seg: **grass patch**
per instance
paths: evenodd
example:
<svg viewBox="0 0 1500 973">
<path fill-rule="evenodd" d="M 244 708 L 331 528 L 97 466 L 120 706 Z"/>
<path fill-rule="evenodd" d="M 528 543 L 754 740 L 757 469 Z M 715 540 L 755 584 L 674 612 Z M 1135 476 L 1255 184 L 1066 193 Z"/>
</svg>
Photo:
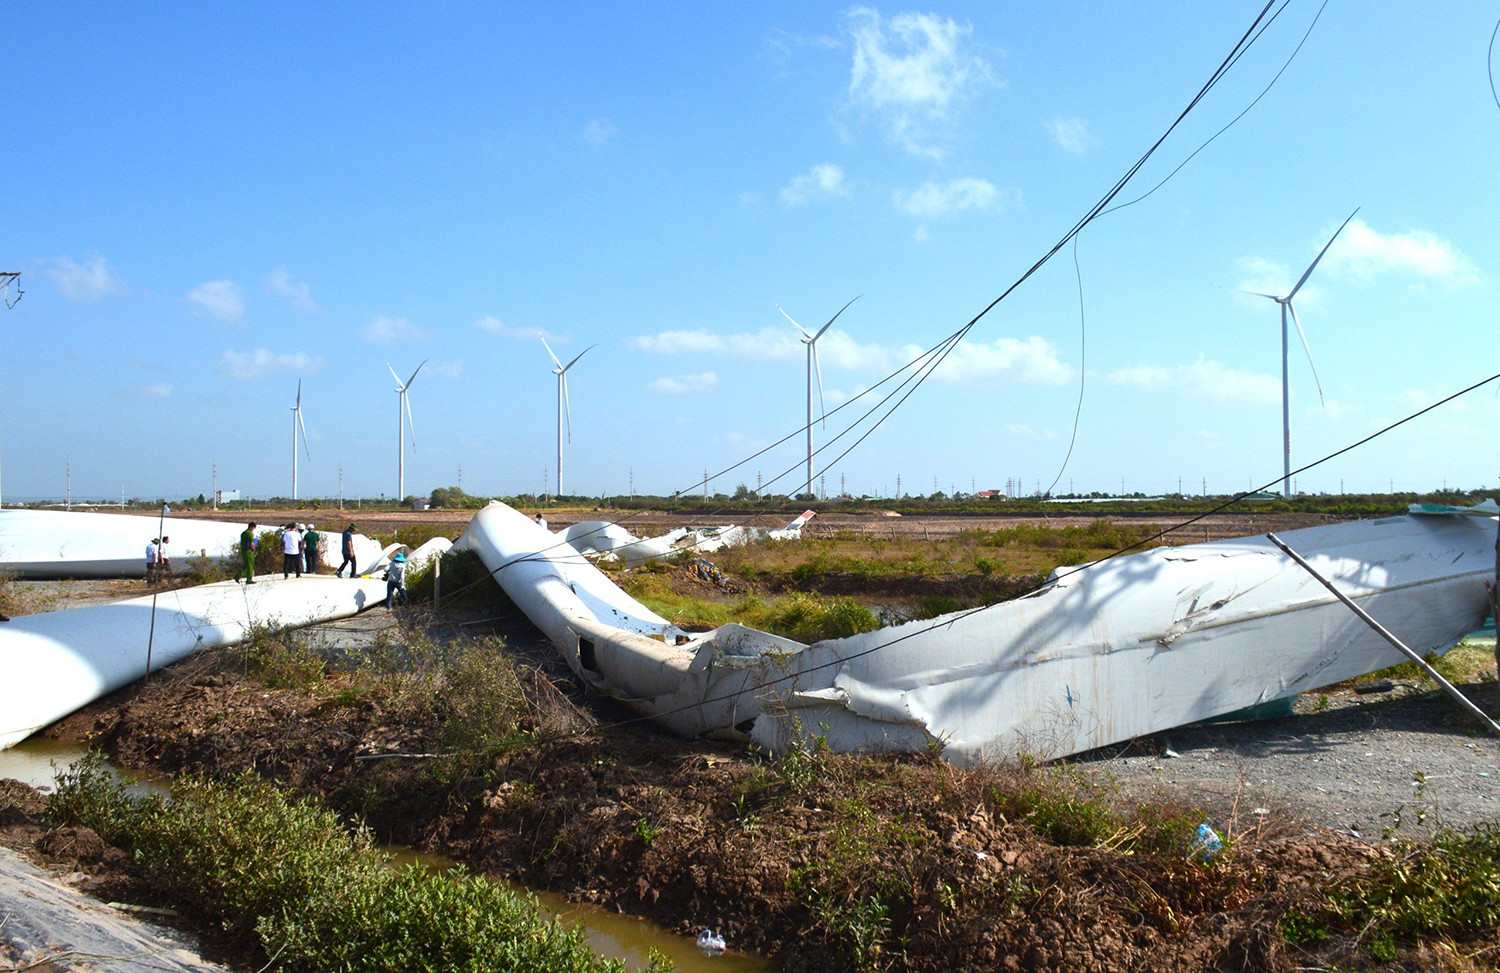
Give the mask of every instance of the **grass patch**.
<svg viewBox="0 0 1500 973">
<path fill-rule="evenodd" d="M 249 775 L 223 784 L 193 775 L 174 781 L 171 798 L 131 796 L 95 760 L 81 762 L 60 780 L 50 811 L 59 822 L 86 826 L 133 853 L 135 871 L 159 894 L 185 914 L 222 929 L 230 941 L 289 968 L 356 971 L 625 970 L 624 962 L 604 960 L 586 948 L 583 932 L 542 917 L 534 901 L 458 869 L 440 874 L 419 866 L 394 869 L 366 830 L 348 831 L 330 811 L 296 799 Z"/>
<path fill-rule="evenodd" d="M 1496 658 L 1493 646 L 1462 641 L 1444 654 L 1430 653 L 1424 659 L 1450 682 L 1459 685 L 1495 680 L 1496 676 Z M 1419 680 L 1428 684 L 1435 685 L 1426 672 L 1413 662 L 1408 661 L 1352 680 L 1348 685 L 1356 685 L 1384 679 Z"/>
<path fill-rule="evenodd" d="M 647 607 L 680 627 L 691 630 L 711 629 L 734 622 L 808 644 L 825 639 L 840 638 L 881 628 L 881 623 L 870 610 L 850 597 L 829 597 L 797 593 L 778 598 L 741 597 L 733 600 L 712 600 L 677 593 L 660 573 L 636 571 L 620 579 L 625 590 Z"/>
</svg>

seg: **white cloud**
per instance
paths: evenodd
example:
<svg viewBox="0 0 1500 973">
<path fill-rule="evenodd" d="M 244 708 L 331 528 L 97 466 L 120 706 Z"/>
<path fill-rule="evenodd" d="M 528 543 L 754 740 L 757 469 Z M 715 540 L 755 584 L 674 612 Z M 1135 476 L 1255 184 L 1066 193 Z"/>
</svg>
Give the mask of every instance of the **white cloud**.
<svg viewBox="0 0 1500 973">
<path fill-rule="evenodd" d="M 491 314 L 474 321 L 474 327 L 494 336 L 511 340 L 524 341 L 536 340 L 539 334 L 552 344 L 564 343 L 568 340 L 566 337 L 541 329 L 514 327 L 506 324 Z"/>
<path fill-rule="evenodd" d="M 64 295 L 71 300 L 82 302 L 90 302 L 120 291 L 124 288 L 113 275 L 104 257 L 95 255 L 81 265 L 68 258 L 60 258 L 44 263 L 45 271 Z"/>
<path fill-rule="evenodd" d="M 933 378 L 952 383 L 961 383 L 1002 378 L 1033 384 L 1056 385 L 1065 383 L 1073 374 L 1073 369 L 1058 358 L 1057 350 L 1042 337 L 1033 336 L 1023 339 L 1000 337 L 989 343 L 962 341 L 933 373 Z M 914 359 L 923 350 L 913 345 L 903 350 L 904 361 Z"/>
<path fill-rule="evenodd" d="M 1330 268 L 1364 279 L 1370 279 L 1384 274 L 1399 273 L 1445 281 L 1457 285 L 1472 285 L 1480 282 L 1480 275 L 1470 259 L 1449 242 L 1428 231 L 1413 229 L 1399 234 L 1383 234 L 1371 228 L 1360 219 L 1351 221 L 1330 249 L 1325 259 Z"/>
<path fill-rule="evenodd" d="M 305 314 L 312 315 L 320 313 L 321 307 L 310 297 L 310 288 L 307 283 L 295 280 L 283 265 L 266 278 L 266 290 L 273 294 L 288 298 L 295 309 Z"/>
<path fill-rule="evenodd" d="M 1072 154 L 1082 156 L 1093 143 L 1093 139 L 1088 130 L 1088 123 L 1081 118 L 1071 117 L 1069 118 L 1059 118 L 1045 123 L 1045 127 L 1054 140 L 1063 150 Z"/>
<path fill-rule="evenodd" d="M 139 395 L 146 398 L 164 399 L 169 398 L 173 390 L 173 386 L 166 383 L 158 383 L 141 387 L 137 390 Z"/>
<path fill-rule="evenodd" d="M 243 292 L 238 285 L 228 280 L 218 280 L 203 283 L 191 290 L 184 298 L 187 302 L 196 306 L 198 310 L 229 324 L 239 323 L 243 318 L 245 311 L 245 302 Z"/>
<path fill-rule="evenodd" d="M 426 337 L 425 332 L 405 318 L 395 318 L 381 315 L 359 332 L 365 340 L 374 343 L 388 345 L 406 341 L 418 341 Z"/>
<path fill-rule="evenodd" d="M 322 358 L 301 352 L 274 353 L 263 347 L 250 352 L 225 351 L 220 358 L 220 364 L 232 378 L 239 380 L 250 380 L 260 378 L 272 373 L 282 371 L 308 375 L 316 374 L 324 368 L 325 363 Z"/>
<path fill-rule="evenodd" d="M 896 206 L 908 214 L 921 217 L 939 217 L 970 209 L 983 210 L 1001 207 L 1005 202 L 1019 200 L 1019 190 L 1000 190 L 986 180 L 969 177 L 954 179 L 942 184 L 928 181 L 914 191 L 897 190 L 894 197 Z"/>
<path fill-rule="evenodd" d="M 595 145 L 602 145 L 610 141 L 618 132 L 617 126 L 607 120 L 593 119 L 585 124 L 582 134 L 586 140 Z"/>
<path fill-rule="evenodd" d="M 988 63 L 968 50 L 965 42 L 973 27 L 933 14 L 901 13 L 885 21 L 877 10 L 858 6 L 847 12 L 841 28 L 855 41 L 849 93 L 855 103 L 884 117 L 889 139 L 917 155 L 939 159 L 946 154 L 957 104 L 972 91 L 992 78 Z"/>
<path fill-rule="evenodd" d="M 1163 366 L 1143 365 L 1118 370 L 1109 375 L 1110 381 L 1147 390 L 1177 393 L 1191 399 L 1221 402 L 1236 402 L 1260 405 L 1274 404 L 1280 401 L 1280 381 L 1272 376 L 1231 369 L 1216 361 L 1201 357 L 1190 365 Z"/>
<path fill-rule="evenodd" d="M 1038 384 L 1060 384 L 1072 376 L 1072 368 L 1058 359 L 1056 350 L 1040 336 L 1023 339 L 1000 338 L 988 343 L 961 343 L 934 374 L 936 378 L 955 383 L 1000 377 Z M 688 354 L 714 355 L 721 358 L 772 361 L 800 360 L 805 354 L 800 340 L 793 329 L 767 328 L 755 333 L 717 334 L 704 329 L 661 332 L 629 339 L 626 344 L 637 350 L 659 355 Z M 822 367 L 854 371 L 889 372 L 920 357 L 925 351 L 917 345 L 893 346 L 858 341 L 845 331 L 831 328 L 817 344 Z"/>
<path fill-rule="evenodd" d="M 627 344 L 637 350 L 660 355 L 683 354 L 710 354 L 735 358 L 757 360 L 784 360 L 794 358 L 801 354 L 799 341 L 792 329 L 767 328 L 758 332 L 721 335 L 703 329 L 662 331 L 656 334 L 628 339 Z"/>
<path fill-rule="evenodd" d="M 828 163 L 814 165 L 808 172 L 794 176 L 780 192 L 781 199 L 788 206 L 802 205 L 810 201 L 849 196 L 849 189 L 844 180 L 844 173 L 841 167 Z"/>
<path fill-rule="evenodd" d="M 453 361 L 430 359 L 423 370 L 423 374 L 428 374 L 438 377 L 456 379 L 462 376 L 464 368 L 464 362 L 460 360 Z"/>
<path fill-rule="evenodd" d="M 649 383 L 648 389 L 656 392 L 670 394 L 684 394 L 704 391 L 717 385 L 717 376 L 713 371 L 694 374 L 661 377 Z"/>
</svg>

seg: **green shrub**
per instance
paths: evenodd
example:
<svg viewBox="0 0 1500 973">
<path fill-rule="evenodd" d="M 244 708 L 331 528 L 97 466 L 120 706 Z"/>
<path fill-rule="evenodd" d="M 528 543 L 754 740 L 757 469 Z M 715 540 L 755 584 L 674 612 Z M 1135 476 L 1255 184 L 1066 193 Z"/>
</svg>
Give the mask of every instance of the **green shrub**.
<svg viewBox="0 0 1500 973">
<path fill-rule="evenodd" d="M 1398 844 L 1394 856 L 1380 861 L 1364 876 L 1330 895 L 1332 911 L 1351 925 L 1370 925 L 1374 931 L 1412 938 L 1435 935 L 1450 936 L 1491 931 L 1500 923 L 1500 822 L 1482 822 L 1468 833 L 1444 829 L 1436 834 L 1429 845 Z"/>
<path fill-rule="evenodd" d="M 132 796 L 109 778 L 98 759 L 82 762 L 61 778 L 51 811 L 59 821 L 91 827 L 107 840 L 133 851 L 136 870 L 153 889 L 187 916 L 222 927 L 229 936 L 292 969 L 356 971 L 624 970 L 623 962 L 604 960 L 587 949 L 581 929 L 568 930 L 539 914 L 534 901 L 458 869 L 440 874 L 418 866 L 393 869 L 365 830 L 348 832 L 333 813 L 292 797 L 249 775 L 226 784 L 191 775 L 174 781 L 171 798 Z"/>
</svg>

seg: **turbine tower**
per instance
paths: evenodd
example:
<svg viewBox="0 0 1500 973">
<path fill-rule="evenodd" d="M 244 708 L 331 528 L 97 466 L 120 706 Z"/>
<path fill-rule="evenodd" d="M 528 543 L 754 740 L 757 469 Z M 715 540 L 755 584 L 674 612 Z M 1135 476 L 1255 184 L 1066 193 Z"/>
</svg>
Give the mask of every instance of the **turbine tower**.
<svg viewBox="0 0 1500 973">
<path fill-rule="evenodd" d="M 416 448 L 408 396 L 410 386 L 426 362 L 425 359 L 403 384 L 388 362 L 387 367 L 397 384 L 395 391 L 398 393 L 398 486 L 396 498 L 398 505 L 404 500 L 404 455 L 403 424 L 410 432 L 414 453 Z"/>
<path fill-rule="evenodd" d="M 1291 447 L 1289 417 L 1288 339 L 1287 321 L 1289 314 L 1297 330 L 1312 369 L 1321 404 L 1323 395 L 1306 337 L 1292 303 L 1293 298 L 1305 283 L 1338 236 L 1358 211 L 1357 207 L 1332 236 L 1289 292 L 1284 296 L 1255 292 L 1245 292 L 1275 301 L 1281 307 L 1281 345 L 1284 467 L 1283 496 L 1290 497 Z"/>
<path fill-rule="evenodd" d="M 557 357 L 545 340 L 545 336 L 539 330 L 538 334 L 555 366 L 553 373 L 558 376 L 558 414 L 557 437 L 557 485 L 558 495 L 562 495 L 562 456 L 564 423 L 566 420 L 568 441 L 571 442 L 571 422 L 567 388 L 566 373 L 590 350 L 597 345 L 591 345 L 564 366 Z"/>
<path fill-rule="evenodd" d="M 293 414 L 292 435 L 292 490 L 291 497 L 294 502 L 298 499 L 298 460 L 297 452 L 298 435 L 300 431 L 303 448 L 310 462 L 310 453 L 300 407 L 301 391 L 301 380 L 299 379 L 297 390 L 296 403 L 290 410 Z"/>
<path fill-rule="evenodd" d="M 802 492 L 812 492 L 814 479 L 813 406 L 813 384 L 816 376 L 820 414 L 824 414 L 820 364 L 817 353 L 817 342 L 838 318 L 858 297 L 849 302 L 814 334 L 810 333 L 781 308 L 779 304 L 775 304 L 778 310 L 797 330 L 802 336 L 801 340 L 807 347 L 807 422 L 806 427 L 807 449 L 806 481 Z"/>
</svg>

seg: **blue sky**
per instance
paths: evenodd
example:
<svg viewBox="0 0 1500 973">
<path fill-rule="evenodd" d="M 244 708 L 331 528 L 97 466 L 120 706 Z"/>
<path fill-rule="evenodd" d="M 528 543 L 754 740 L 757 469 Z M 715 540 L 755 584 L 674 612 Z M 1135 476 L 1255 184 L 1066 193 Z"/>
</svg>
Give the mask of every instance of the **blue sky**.
<svg viewBox="0 0 1500 973">
<path fill-rule="evenodd" d="M 261 496 L 290 493 L 290 408 L 300 379 L 312 458 L 300 463 L 301 494 L 363 496 L 396 492 L 394 367 L 404 377 L 427 359 L 411 393 L 417 452 L 405 451 L 408 494 L 456 483 L 482 494 L 538 491 L 555 464 L 556 381 L 539 330 L 565 362 L 595 343 L 570 374 L 572 441 L 564 447 L 565 492 L 678 491 L 800 428 L 806 407 L 804 350 L 776 305 L 812 329 L 859 296 L 819 344 L 827 406 L 844 402 L 978 314 L 1085 212 L 1185 107 L 1260 8 L 1253 3 L 962 4 L 914 7 L 804 3 L 686 4 L 10 5 L 0 48 L 5 134 L 0 140 L 0 270 L 21 270 L 25 299 L 0 315 L 0 459 L 5 499 L 62 495 L 70 458 L 74 496 L 182 496 L 222 486 Z M 1280 476 L 1280 338 L 1277 306 L 1239 290 L 1285 291 L 1355 206 L 1361 210 L 1296 299 L 1325 394 L 1322 404 L 1294 332 L 1291 382 L 1294 467 L 1500 370 L 1494 296 L 1500 265 L 1500 115 L 1486 73 L 1492 6 L 1332 0 L 1291 66 L 1259 104 L 1146 201 L 1095 221 L 1079 240 L 1087 340 L 1081 349 L 1078 282 L 1067 250 L 986 316 L 929 382 L 827 477 L 858 493 L 1003 487 L 1008 480 L 1081 491 L 1236 491 Z M 1297 480 L 1299 489 L 1330 492 L 1496 485 L 1500 402 L 1493 385 Z M 1121 196 L 1144 193 L 1256 97 L 1289 57 L 1320 6 L 1295 0 Z M 713 480 L 720 491 L 798 466 L 803 438 Z M 1062 469 L 1083 379 L 1077 446 Z"/>
</svg>

